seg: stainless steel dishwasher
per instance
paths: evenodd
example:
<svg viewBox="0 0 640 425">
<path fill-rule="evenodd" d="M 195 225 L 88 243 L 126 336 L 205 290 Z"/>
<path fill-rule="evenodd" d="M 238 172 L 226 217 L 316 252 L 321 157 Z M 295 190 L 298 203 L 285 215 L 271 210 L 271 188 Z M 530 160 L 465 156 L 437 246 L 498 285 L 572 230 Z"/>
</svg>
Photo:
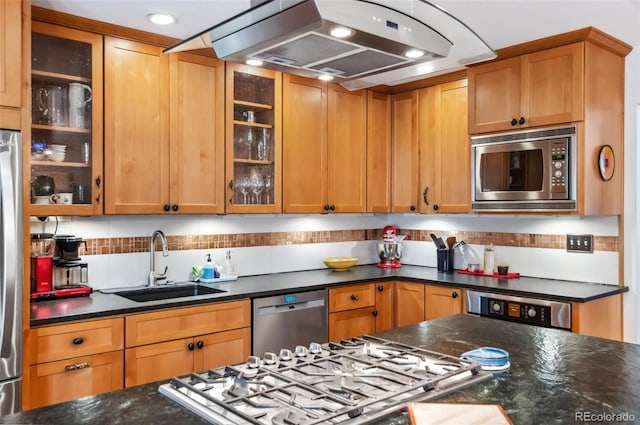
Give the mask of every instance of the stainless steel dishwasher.
<svg viewBox="0 0 640 425">
<path fill-rule="evenodd" d="M 252 304 L 252 354 L 261 356 L 266 352 L 278 353 L 281 348 L 287 348 L 294 350 L 296 345 L 303 345 L 307 346 L 312 342 L 324 343 L 328 341 L 328 318 L 327 291 L 323 290 L 304 292 L 253 299 Z"/>
</svg>

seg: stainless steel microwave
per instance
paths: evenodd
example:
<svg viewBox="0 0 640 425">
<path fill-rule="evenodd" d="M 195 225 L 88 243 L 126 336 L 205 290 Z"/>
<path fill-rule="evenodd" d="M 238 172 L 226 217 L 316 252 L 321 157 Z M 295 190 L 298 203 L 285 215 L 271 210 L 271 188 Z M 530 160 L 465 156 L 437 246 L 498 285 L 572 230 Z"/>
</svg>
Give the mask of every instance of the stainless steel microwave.
<svg viewBox="0 0 640 425">
<path fill-rule="evenodd" d="M 475 136 L 471 138 L 472 157 L 472 209 L 478 211 L 571 211 L 576 209 L 576 126 L 564 126 L 489 135 Z"/>
</svg>

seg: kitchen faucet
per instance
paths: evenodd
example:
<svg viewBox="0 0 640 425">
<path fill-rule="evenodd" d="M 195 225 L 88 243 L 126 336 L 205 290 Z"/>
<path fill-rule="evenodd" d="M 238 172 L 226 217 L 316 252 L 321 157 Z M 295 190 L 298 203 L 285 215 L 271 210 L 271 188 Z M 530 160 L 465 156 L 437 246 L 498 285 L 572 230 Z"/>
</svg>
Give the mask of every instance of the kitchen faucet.
<svg viewBox="0 0 640 425">
<path fill-rule="evenodd" d="M 147 286 L 152 287 L 156 286 L 158 280 L 165 279 L 167 276 L 168 266 L 165 266 L 165 269 L 163 273 L 159 274 L 155 273 L 155 248 L 156 238 L 160 237 L 161 242 L 162 246 L 163 257 L 168 257 L 168 249 L 167 240 L 164 234 L 161 230 L 157 230 L 153 232 L 150 241 L 150 270 L 148 276 L 148 281 Z"/>
</svg>

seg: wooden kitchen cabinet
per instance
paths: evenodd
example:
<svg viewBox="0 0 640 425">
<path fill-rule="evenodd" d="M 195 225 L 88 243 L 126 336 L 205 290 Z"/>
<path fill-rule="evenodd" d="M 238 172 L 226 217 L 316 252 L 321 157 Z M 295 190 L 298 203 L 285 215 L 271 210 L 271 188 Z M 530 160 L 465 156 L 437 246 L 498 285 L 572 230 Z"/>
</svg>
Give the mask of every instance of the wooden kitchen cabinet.
<svg viewBox="0 0 640 425">
<path fill-rule="evenodd" d="M 282 211 L 282 73 L 240 64 L 226 63 L 226 135 L 227 213 L 278 213 Z"/>
<path fill-rule="evenodd" d="M 32 60 L 31 83 L 32 88 L 31 117 L 31 140 L 25 142 L 28 146 L 24 161 L 30 188 L 30 214 L 37 216 L 68 215 L 102 215 L 103 207 L 102 185 L 103 165 L 103 41 L 100 35 L 39 22 L 32 21 Z M 72 197 L 64 202 L 58 197 L 64 193 Z"/>
<path fill-rule="evenodd" d="M 422 197 L 419 208 L 421 213 L 465 213 L 470 211 L 470 145 L 467 130 L 467 80 L 460 80 L 421 89 L 419 93 L 419 110 L 420 114 L 419 129 L 420 187 L 422 191 Z"/>
<path fill-rule="evenodd" d="M 224 145 L 223 121 L 224 64 L 212 58 L 185 53 L 170 56 L 163 53 L 161 47 L 105 36 L 105 199 L 105 213 L 110 214 L 213 213 L 224 212 L 223 191 L 223 159 Z"/>
<path fill-rule="evenodd" d="M 367 91 L 351 92 L 336 84 L 328 84 L 321 81 L 285 74 L 283 78 L 283 212 L 290 213 L 364 212 L 366 208 L 367 166 Z"/>
<path fill-rule="evenodd" d="M 425 320 L 431 320 L 439 318 L 462 313 L 464 304 L 463 297 L 463 290 L 456 288 L 431 285 L 425 285 L 425 297 L 424 301 L 425 309 Z"/>
<path fill-rule="evenodd" d="M 29 409 L 123 388 L 124 362 L 123 348 L 124 344 L 124 327 L 122 318 L 114 318 L 79 322 L 35 328 L 31 329 L 25 345 L 25 352 L 29 366 L 25 371 L 23 397 L 23 409 Z"/>
<path fill-rule="evenodd" d="M 366 179 L 367 187 L 367 212 L 387 213 L 391 211 L 391 173 L 392 167 L 391 144 L 391 96 L 373 91 L 367 91 L 367 175 Z"/>
<path fill-rule="evenodd" d="M 22 14 L 23 2 L 25 9 L 29 7 L 28 3 L 21 0 L 5 0 L 0 5 L 0 51 L 0 119 L 0 128 L 8 128 L 20 130 L 19 111 L 4 108 L 20 108 L 22 104 L 22 91 L 23 87 L 22 80 Z M 15 114 L 19 120 L 12 124 L 9 118 Z"/>
<path fill-rule="evenodd" d="M 393 307 L 395 298 L 393 288 L 394 282 L 386 282 L 382 283 L 371 283 L 352 285 L 329 289 L 329 340 L 334 341 L 393 328 L 395 328 Z"/>
<path fill-rule="evenodd" d="M 584 118 L 584 43 L 581 42 L 562 46 L 499 61 L 472 66 L 468 69 L 469 93 L 469 108 L 468 125 L 470 134 L 481 133 L 580 121 Z"/>
<path fill-rule="evenodd" d="M 250 300 L 223 302 L 202 306 L 145 313 L 126 317 L 125 382 L 126 387 L 187 374 L 196 371 L 244 361 L 250 353 L 251 345 L 250 320 Z"/>
<path fill-rule="evenodd" d="M 425 320 L 425 285 L 421 283 L 396 282 L 395 288 L 396 292 L 395 319 L 395 326 L 399 327 L 421 322 Z"/>
<path fill-rule="evenodd" d="M 392 95 L 391 119 L 392 123 L 391 150 L 392 169 L 391 182 L 392 186 L 391 193 L 391 212 L 404 213 L 418 212 L 419 204 L 419 156 L 418 111 L 418 91 L 414 90 L 409 92 Z"/>
</svg>

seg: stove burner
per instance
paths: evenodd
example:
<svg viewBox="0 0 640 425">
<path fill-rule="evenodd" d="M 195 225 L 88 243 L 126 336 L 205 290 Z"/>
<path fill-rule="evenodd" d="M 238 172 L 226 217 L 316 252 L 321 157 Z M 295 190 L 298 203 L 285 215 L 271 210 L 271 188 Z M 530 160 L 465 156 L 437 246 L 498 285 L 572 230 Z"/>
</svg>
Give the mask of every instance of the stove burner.
<svg viewBox="0 0 640 425">
<path fill-rule="evenodd" d="M 278 425 L 289 425 L 304 424 L 308 418 L 304 415 L 299 414 L 290 410 L 292 409 L 287 408 L 282 411 L 274 416 L 271 423 Z"/>
</svg>

